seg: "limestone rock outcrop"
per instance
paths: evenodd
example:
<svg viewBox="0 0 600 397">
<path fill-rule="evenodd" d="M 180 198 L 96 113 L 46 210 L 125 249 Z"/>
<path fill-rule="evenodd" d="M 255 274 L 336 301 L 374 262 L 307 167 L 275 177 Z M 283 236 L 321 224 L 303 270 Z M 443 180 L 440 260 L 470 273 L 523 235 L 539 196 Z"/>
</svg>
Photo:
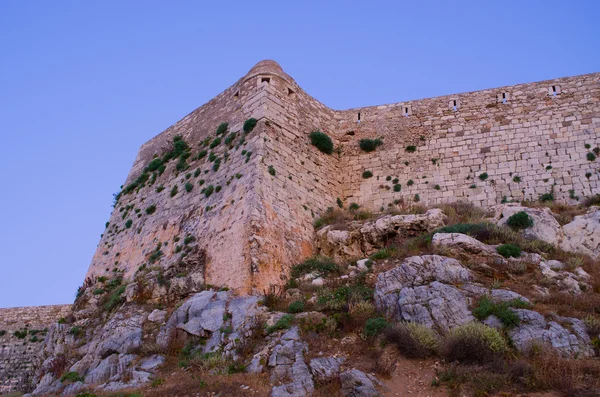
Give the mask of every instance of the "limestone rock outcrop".
<svg viewBox="0 0 600 397">
<path fill-rule="evenodd" d="M 454 284 L 468 283 L 472 278 L 471 272 L 460 264 L 456 259 L 435 255 L 426 255 L 407 258 L 401 265 L 391 270 L 378 275 L 375 291 L 375 303 L 378 308 L 395 320 L 414 321 L 444 332 L 456 326 L 475 320 L 468 308 L 467 298 Z"/>
<path fill-rule="evenodd" d="M 564 235 L 559 245 L 562 250 L 582 253 L 596 259 L 600 259 L 600 207 L 591 207 L 587 214 L 576 216 L 573 221 L 563 226 L 562 230 Z"/>
<path fill-rule="evenodd" d="M 373 221 L 363 223 L 355 221 L 350 223 L 345 230 L 340 230 L 332 225 L 326 226 L 316 232 L 316 241 L 317 249 L 321 254 L 338 259 L 344 259 L 368 256 L 376 250 L 382 247 L 392 238 L 398 235 L 407 236 L 414 236 L 432 231 L 444 226 L 446 217 L 440 209 L 431 209 L 423 214 L 393 215 L 387 215 Z"/>
</svg>

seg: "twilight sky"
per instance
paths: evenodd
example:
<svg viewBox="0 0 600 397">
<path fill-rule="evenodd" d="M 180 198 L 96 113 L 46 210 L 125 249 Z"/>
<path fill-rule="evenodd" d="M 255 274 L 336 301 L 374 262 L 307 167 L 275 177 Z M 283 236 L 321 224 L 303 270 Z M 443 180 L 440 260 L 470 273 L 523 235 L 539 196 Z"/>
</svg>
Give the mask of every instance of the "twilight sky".
<svg viewBox="0 0 600 397">
<path fill-rule="evenodd" d="M 77 287 L 81 284 L 111 210 L 112 195 L 124 181 L 140 145 L 228 87 L 262 59 L 274 59 L 310 94 L 332 108 L 340 109 L 396 102 L 600 71 L 599 1 L 578 1 L 369 1 L 149 1 L 117 0 L 91 1 L 5 1 L 0 2 L 0 141 L 2 168 L 0 207 L 0 307 L 72 303 Z"/>
</svg>

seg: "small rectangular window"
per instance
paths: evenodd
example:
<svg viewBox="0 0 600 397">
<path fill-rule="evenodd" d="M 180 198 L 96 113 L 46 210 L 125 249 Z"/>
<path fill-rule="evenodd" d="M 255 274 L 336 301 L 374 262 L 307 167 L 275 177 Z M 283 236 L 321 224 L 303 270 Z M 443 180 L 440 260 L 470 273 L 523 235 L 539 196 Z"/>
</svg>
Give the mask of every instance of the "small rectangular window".
<svg viewBox="0 0 600 397">
<path fill-rule="evenodd" d="M 360 123 L 361 121 L 361 116 L 360 111 L 357 115 L 357 122 Z"/>
<path fill-rule="evenodd" d="M 449 109 L 455 111 L 457 111 L 460 107 L 460 103 L 458 99 L 453 99 L 449 101 Z"/>
<path fill-rule="evenodd" d="M 412 109 L 410 104 L 406 104 L 402 106 L 402 113 L 404 117 L 408 117 L 408 116 L 412 115 Z"/>
<path fill-rule="evenodd" d="M 270 78 L 268 77 L 261 77 L 261 83 L 265 83 L 270 84 Z"/>
<path fill-rule="evenodd" d="M 504 104 L 508 103 L 509 98 L 509 94 L 506 92 L 502 92 L 497 95 L 497 103 L 501 103 Z"/>
<path fill-rule="evenodd" d="M 556 96 L 561 94 L 561 90 L 560 86 L 556 85 L 553 85 L 548 87 L 548 94 L 551 96 Z"/>
</svg>

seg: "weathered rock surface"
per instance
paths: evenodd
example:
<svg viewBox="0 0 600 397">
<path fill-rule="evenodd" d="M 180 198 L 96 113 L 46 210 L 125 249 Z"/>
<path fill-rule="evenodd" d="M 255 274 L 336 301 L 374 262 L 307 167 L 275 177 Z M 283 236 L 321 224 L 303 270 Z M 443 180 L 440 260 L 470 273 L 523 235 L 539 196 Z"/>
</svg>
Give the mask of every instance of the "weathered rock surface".
<svg viewBox="0 0 600 397">
<path fill-rule="evenodd" d="M 563 232 L 564 236 L 559 245 L 561 249 L 572 252 L 576 252 L 588 255 L 593 258 L 600 259 L 600 207 L 591 207 L 587 214 L 574 217 L 573 221 L 563 226 Z"/>
<path fill-rule="evenodd" d="M 321 383 L 323 383 L 331 381 L 339 376 L 341 364 L 345 361 L 343 358 L 338 358 L 329 357 L 325 358 L 316 358 L 311 360 L 309 364 L 313 375 L 315 380 Z"/>
<path fill-rule="evenodd" d="M 472 321 L 474 318 L 468 308 L 468 303 L 464 294 L 456 287 L 449 284 L 456 284 L 465 283 L 471 280 L 472 276 L 469 270 L 464 267 L 455 259 L 434 255 L 425 255 L 405 259 L 400 266 L 387 272 L 379 274 L 375 290 L 375 302 L 378 308 L 392 318 L 399 320 L 418 322 L 443 332 L 453 327 Z"/>
<path fill-rule="evenodd" d="M 505 225 L 509 217 L 519 212 L 524 211 L 533 219 L 533 226 L 522 230 L 521 232 L 525 237 L 537 239 L 548 242 L 550 244 L 557 245 L 562 237 L 562 232 L 560 224 L 552 214 L 552 211 L 548 208 L 534 208 L 524 207 L 518 204 L 512 203 L 498 205 L 492 208 L 494 211 L 494 219 L 498 225 Z"/>
<path fill-rule="evenodd" d="M 443 250 L 463 260 L 483 259 L 497 263 L 515 264 L 522 263 L 539 264 L 541 260 L 540 254 L 526 253 L 522 253 L 520 257 L 516 258 L 505 258 L 498 254 L 496 250 L 497 246 L 485 244 L 474 238 L 462 233 L 436 233 L 432 239 L 432 244 L 435 248 Z"/>
<path fill-rule="evenodd" d="M 582 357 L 593 356 L 594 352 L 591 346 L 589 337 L 586 332 L 585 326 L 581 320 L 573 318 L 556 317 L 555 320 L 547 321 L 541 314 L 531 310 L 521 309 L 513 309 L 518 315 L 521 321 L 520 325 L 510 330 L 509 334 L 516 348 L 521 351 L 525 351 L 533 345 L 538 344 L 545 344 L 552 347 L 565 356 L 574 357 Z"/>
<path fill-rule="evenodd" d="M 375 397 L 380 396 L 373 383 L 365 373 L 356 369 L 352 369 L 341 373 L 340 378 L 342 389 L 342 395 L 346 397 Z"/>
<path fill-rule="evenodd" d="M 279 344 L 275 346 L 269 358 L 268 365 L 272 370 L 270 379 L 272 383 L 277 384 L 272 388 L 271 397 L 292 397 L 311 396 L 314 391 L 314 383 L 309 369 L 305 362 L 304 355 L 308 350 L 308 345 L 300 339 L 298 327 L 291 327 L 281 338 Z"/>
<path fill-rule="evenodd" d="M 590 289 L 590 285 L 586 281 L 590 279 L 590 276 L 582 269 L 580 267 L 571 272 L 562 269 L 567 267 L 559 261 L 543 261 L 539 264 L 539 268 L 546 279 L 558 287 L 560 291 L 572 294 L 579 294 Z"/>
<path fill-rule="evenodd" d="M 392 215 L 384 216 L 373 222 L 353 222 L 348 225 L 348 230 L 338 230 L 332 225 L 321 228 L 316 234 L 316 245 L 321 254 L 338 259 L 344 259 L 368 256 L 375 250 L 382 247 L 393 237 L 397 235 L 413 236 L 428 232 L 444 226 L 445 216 L 440 209 L 431 209 L 424 214 Z"/>
</svg>

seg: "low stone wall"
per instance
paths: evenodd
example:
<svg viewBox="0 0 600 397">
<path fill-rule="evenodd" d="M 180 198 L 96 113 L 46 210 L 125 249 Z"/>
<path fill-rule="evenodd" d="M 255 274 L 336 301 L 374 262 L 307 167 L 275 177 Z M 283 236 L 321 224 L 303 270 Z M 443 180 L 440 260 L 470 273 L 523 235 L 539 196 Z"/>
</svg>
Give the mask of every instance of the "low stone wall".
<svg viewBox="0 0 600 397">
<path fill-rule="evenodd" d="M 15 391 L 25 391 L 29 385 L 29 379 L 33 374 L 36 358 L 41 351 L 42 343 L 45 337 L 48 326 L 69 314 L 71 309 L 71 305 L 53 305 L 51 306 L 21 307 L 0 309 L 0 394 Z"/>
</svg>

